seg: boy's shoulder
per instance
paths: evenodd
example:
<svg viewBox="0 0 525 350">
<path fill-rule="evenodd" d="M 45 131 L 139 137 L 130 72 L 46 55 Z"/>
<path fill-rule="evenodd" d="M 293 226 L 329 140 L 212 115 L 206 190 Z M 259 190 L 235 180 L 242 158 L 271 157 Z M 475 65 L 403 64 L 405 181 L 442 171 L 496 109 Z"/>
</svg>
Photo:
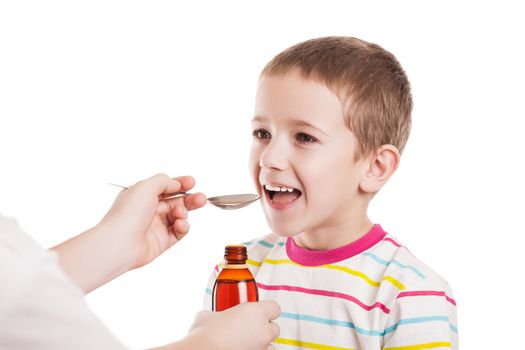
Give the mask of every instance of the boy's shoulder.
<svg viewBox="0 0 525 350">
<path fill-rule="evenodd" d="M 451 296 L 452 291 L 447 281 L 442 276 L 426 263 L 415 255 L 399 240 L 394 236 L 388 233 L 381 243 L 367 253 L 369 256 L 386 265 L 385 274 L 401 282 L 405 290 L 421 289 L 426 287 L 445 292 Z"/>
<path fill-rule="evenodd" d="M 382 301 L 390 310 L 384 328 L 393 331 L 385 332 L 384 341 L 388 346 L 414 338 L 412 334 L 426 334 L 435 336 L 439 333 L 452 344 L 457 344 L 457 318 L 456 301 L 453 294 L 452 289 L 445 279 L 431 267 L 419 258 L 394 236 L 387 234 L 379 244 L 372 248 L 369 252 L 374 255 L 376 260 L 372 260 L 372 255 L 365 257 L 377 264 L 383 264 L 384 268 L 380 290 Z M 451 347 L 457 349 L 457 345 Z M 406 326 L 397 327 L 402 324 Z"/>
</svg>

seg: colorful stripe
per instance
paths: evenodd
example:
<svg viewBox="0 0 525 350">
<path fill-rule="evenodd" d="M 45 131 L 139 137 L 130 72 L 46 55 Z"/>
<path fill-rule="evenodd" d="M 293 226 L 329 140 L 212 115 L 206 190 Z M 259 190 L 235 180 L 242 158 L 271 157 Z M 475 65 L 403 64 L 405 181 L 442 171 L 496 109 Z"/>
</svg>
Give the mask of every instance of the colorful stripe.
<svg viewBox="0 0 525 350">
<path fill-rule="evenodd" d="M 247 246 L 256 243 L 261 245 L 267 248 L 273 248 L 275 245 L 276 244 L 279 246 L 284 246 L 285 244 L 285 242 L 278 241 L 277 243 L 271 243 L 265 240 L 258 240 L 256 241 L 251 241 L 242 243 L 242 244 Z"/>
<path fill-rule="evenodd" d="M 294 262 L 289 259 L 265 259 L 262 263 L 248 259 L 247 263 L 254 266 L 260 267 L 263 263 L 272 264 L 270 265 L 288 264 L 302 267 L 307 268 L 324 268 L 336 270 L 341 271 L 356 277 L 363 279 L 365 282 L 374 287 L 379 287 L 382 281 L 386 281 L 392 284 L 397 288 L 401 290 L 407 289 L 400 281 L 390 276 L 387 276 L 382 279 L 381 282 L 375 281 L 362 272 L 348 268 L 348 267 L 329 264 L 330 265 L 312 266 L 306 266 L 298 264 Z"/>
<path fill-rule="evenodd" d="M 385 329 L 382 333 L 385 335 L 394 331 L 401 325 L 413 324 L 433 322 L 447 322 L 451 330 L 456 333 L 458 332 L 456 326 L 450 322 L 449 316 L 426 316 L 424 317 L 417 317 L 413 318 L 403 319 L 391 326 Z"/>
<path fill-rule="evenodd" d="M 274 265 L 285 264 L 289 264 L 299 266 L 304 266 L 294 262 L 289 259 L 277 259 L 279 260 L 273 259 L 266 259 L 262 262 L 265 263 L 266 263 Z"/>
<path fill-rule="evenodd" d="M 251 259 L 247 259 L 246 262 L 248 264 L 254 266 L 259 267 L 263 264 L 260 262 L 258 262 Z"/>
<path fill-rule="evenodd" d="M 308 342 L 303 341 L 299 340 L 282 338 L 278 338 L 273 341 L 273 342 L 279 344 L 296 346 L 297 347 L 305 348 L 309 349 L 326 350 L 354 350 L 353 348 L 339 347 L 327 345 Z"/>
<path fill-rule="evenodd" d="M 380 287 L 380 282 L 375 281 L 371 279 L 365 274 L 359 271 L 354 270 L 347 267 L 335 265 L 323 265 L 319 267 L 322 267 L 342 271 L 354 276 L 358 277 L 362 279 L 370 285 L 376 287 Z M 380 281 L 386 281 L 391 283 L 399 289 L 402 290 L 406 289 L 402 283 L 390 276 L 386 276 Z"/>
<path fill-rule="evenodd" d="M 384 347 L 383 350 L 412 350 L 429 349 L 441 347 L 451 347 L 451 343 L 449 342 L 431 342 L 433 343 L 418 344 L 405 346 L 397 347 Z"/>
<path fill-rule="evenodd" d="M 387 241 L 391 243 L 397 247 L 401 247 L 401 245 L 393 239 L 389 237 L 384 238 L 384 241 Z"/>
<path fill-rule="evenodd" d="M 389 282 L 399 289 L 402 290 L 406 289 L 406 288 L 402 283 L 390 276 L 387 276 L 383 278 L 382 281 L 386 281 Z"/>
<path fill-rule="evenodd" d="M 449 317 L 445 316 L 433 316 L 403 319 L 382 331 L 378 330 L 369 330 L 356 326 L 353 322 L 330 319 L 309 315 L 282 312 L 280 315 L 281 318 L 284 318 L 317 323 L 326 325 L 344 327 L 354 329 L 357 333 L 369 336 L 376 336 L 381 337 L 394 331 L 401 325 L 435 322 L 448 322 L 451 330 L 457 333 L 457 327 L 450 323 Z"/>
<path fill-rule="evenodd" d="M 426 296 L 444 296 L 448 302 L 456 306 L 456 301 L 452 298 L 446 295 L 447 294 L 443 291 L 410 291 L 406 292 L 402 292 L 398 294 L 397 298 L 409 297 Z"/>
<path fill-rule="evenodd" d="M 348 328 L 353 329 L 358 333 L 370 336 L 383 336 L 384 332 L 376 330 L 368 330 L 358 327 L 352 322 L 328 319 L 310 315 L 294 314 L 295 313 L 282 312 L 280 315 L 281 318 L 285 318 L 297 320 L 301 321 L 305 321 L 334 326 L 344 327 Z"/>
<path fill-rule="evenodd" d="M 401 268 L 406 268 L 411 270 L 412 271 L 421 278 L 423 279 L 427 278 L 420 271 L 413 267 L 408 265 L 403 264 L 394 259 L 390 261 L 384 260 L 382 259 L 376 255 L 370 252 L 365 252 L 360 255 L 366 256 L 370 258 L 380 264 L 385 266 L 389 266 L 391 264 L 397 266 Z"/>
<path fill-rule="evenodd" d="M 282 290 L 294 292 L 298 292 L 307 294 L 324 296 L 329 297 L 333 297 L 342 299 L 347 300 L 356 304 L 365 310 L 370 311 L 373 309 L 377 308 L 381 309 L 384 313 L 389 314 L 390 312 L 389 308 L 380 302 L 376 302 L 371 305 L 367 305 L 362 302 L 356 298 L 350 295 L 342 293 L 324 290 L 312 289 L 294 286 L 284 285 L 268 285 L 258 282 L 257 284 L 258 288 L 271 291 Z"/>
</svg>

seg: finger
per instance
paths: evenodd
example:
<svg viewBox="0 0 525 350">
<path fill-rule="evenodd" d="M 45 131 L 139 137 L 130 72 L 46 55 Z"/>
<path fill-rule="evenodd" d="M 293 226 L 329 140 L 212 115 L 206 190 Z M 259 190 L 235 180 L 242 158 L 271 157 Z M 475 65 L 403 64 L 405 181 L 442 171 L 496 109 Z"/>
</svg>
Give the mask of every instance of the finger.
<svg viewBox="0 0 525 350">
<path fill-rule="evenodd" d="M 271 344 L 270 344 L 267 349 L 270 350 L 275 350 L 276 348 Z"/>
<path fill-rule="evenodd" d="M 181 188 L 178 190 L 176 191 L 183 191 L 185 192 L 191 190 L 195 185 L 195 181 L 193 177 L 189 176 L 179 176 L 181 177 L 177 177 L 173 178 L 173 179 L 181 184 Z"/>
<path fill-rule="evenodd" d="M 272 337 L 270 341 L 272 341 L 278 337 L 280 333 L 280 328 L 278 324 L 274 322 L 270 322 L 269 325 L 270 329 L 270 333 L 271 337 Z"/>
<path fill-rule="evenodd" d="M 184 204 L 186 208 L 186 209 L 191 210 L 197 209 L 202 207 L 207 203 L 207 199 L 205 195 L 201 193 L 195 193 L 190 195 L 184 196 Z"/>
<path fill-rule="evenodd" d="M 188 210 L 192 210 L 200 208 L 204 206 L 207 202 L 207 198 L 201 193 L 195 193 L 168 199 L 162 201 L 167 203 L 168 207 L 172 210 L 178 206 L 182 206 Z M 167 212 L 162 212 L 165 213 Z"/>
<path fill-rule="evenodd" d="M 263 308 L 265 312 L 265 316 L 270 320 L 274 320 L 279 317 L 279 316 L 281 312 L 279 304 L 278 305 L 275 301 L 269 300 L 264 300 L 259 302 L 259 305 Z"/>
<path fill-rule="evenodd" d="M 159 201 L 157 205 L 157 214 L 160 215 L 170 214 L 174 209 L 175 203 L 173 203 L 173 206 L 168 203 L 170 202 L 166 201 Z"/>
<path fill-rule="evenodd" d="M 187 210 L 184 206 L 183 200 L 180 198 L 175 198 L 168 200 L 162 200 L 158 202 L 157 207 L 157 214 L 164 215 L 169 214 L 168 218 L 172 221 L 179 218 L 187 218 Z"/>
<path fill-rule="evenodd" d="M 139 182 L 139 184 L 143 184 L 151 186 L 152 190 L 154 191 L 156 195 L 167 194 L 174 193 L 180 191 L 182 185 L 179 181 L 175 180 L 164 174 L 157 174 L 143 181 Z"/>
<path fill-rule="evenodd" d="M 173 210 L 171 212 L 172 218 L 177 219 L 186 219 L 188 216 L 187 210 L 184 206 L 180 205 L 177 204 Z"/>
<path fill-rule="evenodd" d="M 173 232 L 175 236 L 178 240 L 182 239 L 189 231 L 189 225 L 188 221 L 183 219 L 179 219 L 174 222 L 173 227 Z"/>
</svg>

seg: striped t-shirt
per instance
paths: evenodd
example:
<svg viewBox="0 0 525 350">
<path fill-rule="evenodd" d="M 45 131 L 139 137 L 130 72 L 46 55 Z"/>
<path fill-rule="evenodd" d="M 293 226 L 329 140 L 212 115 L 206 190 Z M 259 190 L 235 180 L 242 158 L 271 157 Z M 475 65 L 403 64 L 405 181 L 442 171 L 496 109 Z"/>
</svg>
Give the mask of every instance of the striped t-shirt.
<svg viewBox="0 0 525 350">
<path fill-rule="evenodd" d="M 353 243 L 333 250 L 313 251 L 297 246 L 292 238 L 286 238 L 273 234 L 245 243 L 248 247 L 249 266 L 257 282 L 260 300 L 273 300 L 278 302 L 282 312 L 277 321 L 281 330 L 280 335 L 273 343 L 277 349 L 376 349 L 405 350 L 428 349 L 457 349 L 457 328 L 456 305 L 449 285 L 436 273 L 410 253 L 407 248 L 378 225 L 374 225 L 370 232 Z M 211 291 L 220 266 L 213 273 L 206 295 L 206 306 L 211 309 Z"/>
</svg>

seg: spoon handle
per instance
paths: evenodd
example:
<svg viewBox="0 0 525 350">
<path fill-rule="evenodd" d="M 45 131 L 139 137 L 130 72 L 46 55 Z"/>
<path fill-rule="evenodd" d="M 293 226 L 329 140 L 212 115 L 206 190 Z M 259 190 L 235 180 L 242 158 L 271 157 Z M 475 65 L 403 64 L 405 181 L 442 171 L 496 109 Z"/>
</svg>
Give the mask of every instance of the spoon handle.
<svg viewBox="0 0 525 350">
<path fill-rule="evenodd" d="M 190 194 L 192 193 L 182 192 L 175 192 L 175 193 L 167 195 L 166 197 L 162 197 L 162 200 L 165 200 L 180 197 L 185 196 Z"/>
<path fill-rule="evenodd" d="M 186 195 L 190 194 L 189 193 L 181 191 L 180 192 L 176 192 L 172 194 L 167 195 L 164 197 L 162 197 L 162 200 L 165 200 L 182 196 Z M 125 190 L 129 188 L 128 187 L 112 183 L 107 183 L 110 185 L 112 185 L 121 188 Z"/>
</svg>

